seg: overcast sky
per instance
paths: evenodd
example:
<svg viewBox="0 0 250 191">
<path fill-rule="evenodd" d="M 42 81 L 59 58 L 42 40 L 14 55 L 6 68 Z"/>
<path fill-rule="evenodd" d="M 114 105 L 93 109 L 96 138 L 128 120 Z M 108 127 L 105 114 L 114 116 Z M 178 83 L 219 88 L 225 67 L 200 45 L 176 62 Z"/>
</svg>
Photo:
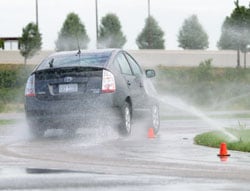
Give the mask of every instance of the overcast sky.
<svg viewBox="0 0 250 191">
<path fill-rule="evenodd" d="M 226 16 L 229 16 L 234 8 L 234 0 L 151 0 L 151 14 L 158 22 L 165 33 L 165 47 L 169 50 L 178 50 L 177 36 L 180 28 L 184 20 L 193 14 L 197 15 L 200 22 L 209 36 L 209 50 L 216 50 L 216 44 L 220 36 L 221 26 Z M 42 34 L 44 50 L 51 50 L 55 49 L 55 42 L 64 21 L 68 13 L 73 12 L 79 15 L 86 28 L 88 34 L 90 38 L 89 48 L 95 48 L 96 39 L 95 38 L 95 0 L 38 0 L 39 8 L 39 27 Z M 141 31 L 145 24 L 145 19 L 147 16 L 147 5 L 148 0 L 98 0 L 99 14 L 99 20 L 108 13 L 115 13 L 119 18 L 122 26 L 122 30 L 127 38 L 127 42 L 124 47 L 126 49 L 137 49 L 135 39 Z M 0 0 L 0 37 L 21 36 L 23 27 L 32 21 L 36 22 L 35 5 L 35 0 Z M 250 0 L 239 0 L 240 4 L 248 6 Z"/>
</svg>

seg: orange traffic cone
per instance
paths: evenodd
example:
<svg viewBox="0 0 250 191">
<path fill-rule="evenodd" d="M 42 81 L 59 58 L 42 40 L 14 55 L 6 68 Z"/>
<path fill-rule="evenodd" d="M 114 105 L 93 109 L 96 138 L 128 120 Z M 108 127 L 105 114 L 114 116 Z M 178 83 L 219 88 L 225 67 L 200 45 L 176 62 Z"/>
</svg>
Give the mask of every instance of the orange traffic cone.
<svg viewBox="0 0 250 191">
<path fill-rule="evenodd" d="M 221 143 L 220 148 L 220 153 L 217 155 L 220 157 L 230 156 L 230 153 L 229 155 L 227 151 L 227 147 L 226 143 Z"/>
<path fill-rule="evenodd" d="M 154 129 L 153 128 L 149 128 L 148 133 L 148 138 L 155 138 Z"/>
</svg>

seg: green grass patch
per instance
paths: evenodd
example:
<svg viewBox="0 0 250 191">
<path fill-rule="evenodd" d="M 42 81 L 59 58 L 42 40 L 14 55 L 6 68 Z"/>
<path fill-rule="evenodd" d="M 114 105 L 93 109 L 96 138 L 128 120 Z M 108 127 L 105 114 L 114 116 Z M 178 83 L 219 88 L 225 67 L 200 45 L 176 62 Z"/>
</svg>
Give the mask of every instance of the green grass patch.
<svg viewBox="0 0 250 191">
<path fill-rule="evenodd" d="M 23 111 L 24 95 L 24 87 L 27 79 L 30 73 L 34 67 L 33 65 L 25 65 L 19 64 L 21 65 L 9 64 L 0 64 L 0 112 L 13 112 Z"/>
<path fill-rule="evenodd" d="M 12 119 L 1 119 L 0 122 L 0 126 L 3 125 L 9 125 L 17 123 L 16 122 L 16 120 Z"/>
<path fill-rule="evenodd" d="M 227 148 L 230 150 L 233 150 L 245 152 L 250 152 L 250 129 L 229 129 L 228 131 L 239 139 L 238 141 L 233 142 L 229 141 L 227 136 L 220 131 L 213 131 L 205 133 L 198 135 L 194 138 L 195 143 L 199 145 L 207 146 L 212 147 L 219 148 L 221 143 L 224 142 L 227 144 Z"/>
</svg>

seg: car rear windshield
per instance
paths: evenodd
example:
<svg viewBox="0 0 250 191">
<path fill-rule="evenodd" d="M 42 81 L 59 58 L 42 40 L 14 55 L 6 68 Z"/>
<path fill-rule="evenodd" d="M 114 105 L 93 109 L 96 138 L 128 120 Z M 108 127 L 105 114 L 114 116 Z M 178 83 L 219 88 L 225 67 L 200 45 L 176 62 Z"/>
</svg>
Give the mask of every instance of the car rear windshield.
<svg viewBox="0 0 250 191">
<path fill-rule="evenodd" d="M 99 53 L 85 53 L 77 54 L 79 53 L 73 54 L 72 54 L 52 56 L 46 59 L 38 66 L 37 70 L 40 70 L 50 68 L 70 67 L 78 66 L 85 67 L 83 66 L 90 67 L 104 67 L 105 65 L 108 61 L 111 55 L 111 52 L 103 52 Z"/>
</svg>

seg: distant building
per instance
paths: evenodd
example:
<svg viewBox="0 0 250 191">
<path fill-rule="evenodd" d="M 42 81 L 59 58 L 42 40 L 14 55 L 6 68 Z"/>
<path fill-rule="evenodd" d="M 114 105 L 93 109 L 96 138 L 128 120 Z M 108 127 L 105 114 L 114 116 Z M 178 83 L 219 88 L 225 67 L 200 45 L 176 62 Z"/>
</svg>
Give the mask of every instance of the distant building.
<svg viewBox="0 0 250 191">
<path fill-rule="evenodd" d="M 19 50 L 20 46 L 19 45 L 19 41 L 20 37 L 0 37 L 0 50 Z"/>
</svg>

